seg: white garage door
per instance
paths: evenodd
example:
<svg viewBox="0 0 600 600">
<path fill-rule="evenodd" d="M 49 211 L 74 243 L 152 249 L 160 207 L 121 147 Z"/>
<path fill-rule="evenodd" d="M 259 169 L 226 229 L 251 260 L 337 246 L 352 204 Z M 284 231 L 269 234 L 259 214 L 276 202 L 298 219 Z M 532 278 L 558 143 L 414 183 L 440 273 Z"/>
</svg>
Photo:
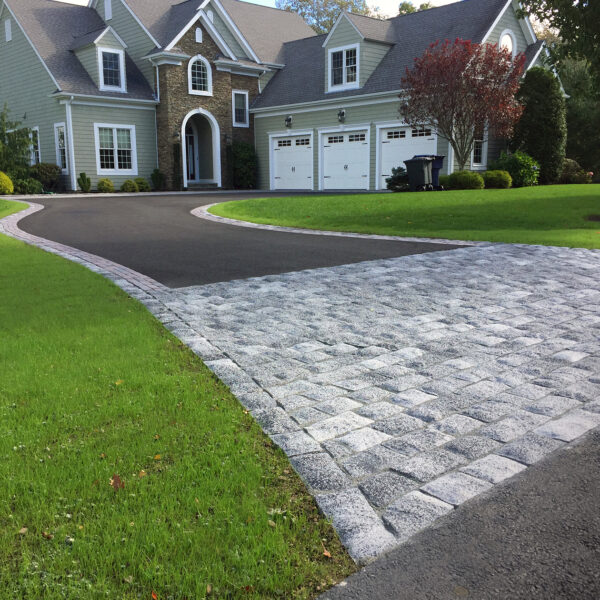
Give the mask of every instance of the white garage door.
<svg viewBox="0 0 600 600">
<path fill-rule="evenodd" d="M 396 127 L 381 130 L 380 145 L 380 162 L 379 185 L 380 189 L 386 189 L 386 178 L 390 177 L 392 169 L 400 166 L 405 168 L 404 161 L 411 158 L 415 155 L 432 154 L 437 154 L 437 137 L 431 128 L 421 128 L 415 129 L 408 127 Z"/>
<path fill-rule="evenodd" d="M 273 178 L 272 189 L 301 190 L 313 190 L 313 152 L 312 137 L 308 135 L 276 138 L 272 139 L 273 147 L 272 160 Z"/>
<path fill-rule="evenodd" d="M 369 167 L 370 169 L 368 130 L 345 133 L 324 134 L 322 138 L 323 150 L 323 189 L 369 189 Z"/>
</svg>

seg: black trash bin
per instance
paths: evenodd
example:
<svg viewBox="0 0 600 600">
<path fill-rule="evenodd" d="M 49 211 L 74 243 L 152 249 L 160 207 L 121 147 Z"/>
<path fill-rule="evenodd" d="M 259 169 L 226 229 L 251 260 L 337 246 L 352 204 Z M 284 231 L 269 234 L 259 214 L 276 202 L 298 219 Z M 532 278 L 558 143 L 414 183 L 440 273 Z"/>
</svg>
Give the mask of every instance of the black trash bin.
<svg viewBox="0 0 600 600">
<path fill-rule="evenodd" d="M 443 167 L 443 162 L 446 155 L 415 155 L 414 159 L 418 157 L 428 158 L 432 158 L 432 184 L 435 188 L 439 188 L 439 176 L 440 172 Z"/>
<path fill-rule="evenodd" d="M 414 157 L 411 159 L 404 161 L 406 168 L 411 192 L 412 191 L 422 191 L 426 190 L 432 186 L 432 157 L 428 156 Z"/>
</svg>

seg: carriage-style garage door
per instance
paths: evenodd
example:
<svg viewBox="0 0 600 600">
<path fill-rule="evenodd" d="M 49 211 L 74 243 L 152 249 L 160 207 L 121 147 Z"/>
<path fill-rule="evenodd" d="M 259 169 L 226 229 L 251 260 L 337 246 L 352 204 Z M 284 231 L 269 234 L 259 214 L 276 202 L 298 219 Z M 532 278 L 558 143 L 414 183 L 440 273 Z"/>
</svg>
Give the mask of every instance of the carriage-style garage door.
<svg viewBox="0 0 600 600">
<path fill-rule="evenodd" d="M 313 150 L 312 137 L 308 135 L 301 135 L 297 136 L 272 138 L 272 189 L 278 190 L 313 190 Z"/>
<path fill-rule="evenodd" d="M 380 150 L 379 179 L 378 183 L 380 189 L 386 189 L 386 178 L 390 177 L 392 168 L 405 166 L 403 161 L 411 158 L 415 155 L 432 154 L 437 154 L 437 136 L 431 128 L 425 127 L 415 129 L 408 127 L 393 127 L 380 130 Z"/>
<path fill-rule="evenodd" d="M 369 152 L 369 131 L 357 131 L 322 134 L 323 190 L 353 189 L 369 189 L 369 181 L 370 158 Z"/>
</svg>

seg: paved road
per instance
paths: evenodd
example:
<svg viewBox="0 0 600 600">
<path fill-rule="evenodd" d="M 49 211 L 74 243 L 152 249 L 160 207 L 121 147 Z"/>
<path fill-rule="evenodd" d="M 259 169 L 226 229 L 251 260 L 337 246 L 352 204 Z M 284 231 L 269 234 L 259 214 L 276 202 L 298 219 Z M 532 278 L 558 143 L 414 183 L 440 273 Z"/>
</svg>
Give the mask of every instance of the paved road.
<svg viewBox="0 0 600 600">
<path fill-rule="evenodd" d="M 190 210 L 199 206 L 244 197 L 240 195 L 227 196 L 222 195 L 128 197 L 48 198 L 43 200 L 46 209 L 21 221 L 20 227 L 27 232 L 99 255 L 131 268 L 171 287 L 197 285 L 378 259 L 450 249 L 454 247 L 437 244 L 382 241 L 320 236 L 309 236 L 249 229 L 206 221 L 190 215 Z"/>
<path fill-rule="evenodd" d="M 320 600 L 450 600 L 460 598 L 479 600 L 594 600 L 600 598 L 600 512 L 597 505 L 600 494 L 600 432 L 596 431 L 570 450 L 556 453 L 488 494 L 463 505 L 433 528 L 414 537 L 410 542 L 373 563 L 338 587 L 323 595 Z"/>
</svg>

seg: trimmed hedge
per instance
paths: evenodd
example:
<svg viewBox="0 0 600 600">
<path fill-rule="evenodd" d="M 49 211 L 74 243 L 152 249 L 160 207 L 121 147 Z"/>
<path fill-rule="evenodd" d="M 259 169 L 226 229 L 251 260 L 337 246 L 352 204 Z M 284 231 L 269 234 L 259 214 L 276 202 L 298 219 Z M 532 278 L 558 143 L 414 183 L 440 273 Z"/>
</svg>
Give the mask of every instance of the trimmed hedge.
<svg viewBox="0 0 600 600">
<path fill-rule="evenodd" d="M 133 181 L 136 183 L 139 192 L 149 192 L 152 190 L 151 189 L 150 185 L 146 179 L 142 177 L 138 177 Z"/>
<path fill-rule="evenodd" d="M 0 194 L 8 195 L 12 195 L 14 191 L 13 181 L 4 173 L 0 171 Z"/>
<path fill-rule="evenodd" d="M 560 179 L 560 183 L 567 184 L 587 184 L 592 182 L 592 176 L 581 167 L 577 161 L 570 159 L 564 159 L 563 167 Z"/>
<path fill-rule="evenodd" d="M 139 188 L 134 180 L 125 180 L 120 188 L 121 192 L 130 193 L 135 193 L 139 192 Z"/>
<path fill-rule="evenodd" d="M 31 177 L 39 181 L 45 190 L 54 191 L 58 189 L 62 172 L 61 168 L 57 165 L 49 163 L 40 163 L 32 166 L 31 165 L 30 172 Z"/>
<path fill-rule="evenodd" d="M 401 167 L 392 168 L 392 174 L 390 178 L 386 178 L 387 189 L 396 192 L 400 192 L 409 190 L 409 182 L 407 173 L 405 168 Z"/>
<path fill-rule="evenodd" d="M 152 186 L 155 191 L 161 191 L 165 189 L 166 179 L 164 175 L 159 169 L 155 169 L 151 175 Z"/>
<path fill-rule="evenodd" d="M 499 159 L 498 159 L 488 166 L 490 170 L 500 170 L 507 171 L 512 178 L 512 183 L 513 187 L 521 187 L 537 185 L 539 176 L 539 163 L 529 155 L 523 152 L 518 151 L 512 154 L 502 153 Z"/>
<path fill-rule="evenodd" d="M 479 173 L 470 171 L 456 171 L 442 180 L 446 182 L 445 186 L 441 181 L 440 183 L 449 189 L 455 190 L 472 189 L 484 189 L 484 181 L 482 177 Z"/>
<path fill-rule="evenodd" d="M 490 170 L 483 173 L 485 188 L 506 189 L 510 188 L 512 185 L 512 179 L 511 175 L 507 171 L 499 170 Z"/>
<path fill-rule="evenodd" d="M 231 158 L 233 181 L 233 185 L 235 189 L 255 189 L 257 186 L 258 162 L 257 154 L 253 145 L 245 142 L 234 142 L 228 151 L 230 152 Z"/>
<path fill-rule="evenodd" d="M 38 180 L 31 178 L 26 179 L 19 179 L 14 181 L 14 193 L 19 194 L 31 195 L 34 194 L 39 194 L 43 193 L 43 186 Z"/>
<path fill-rule="evenodd" d="M 113 182 L 109 178 L 104 178 L 99 180 L 97 184 L 97 188 L 98 192 L 103 193 L 114 193 L 115 190 Z"/>
</svg>

